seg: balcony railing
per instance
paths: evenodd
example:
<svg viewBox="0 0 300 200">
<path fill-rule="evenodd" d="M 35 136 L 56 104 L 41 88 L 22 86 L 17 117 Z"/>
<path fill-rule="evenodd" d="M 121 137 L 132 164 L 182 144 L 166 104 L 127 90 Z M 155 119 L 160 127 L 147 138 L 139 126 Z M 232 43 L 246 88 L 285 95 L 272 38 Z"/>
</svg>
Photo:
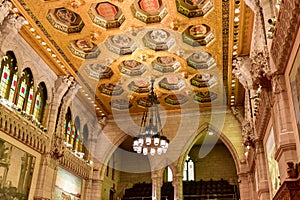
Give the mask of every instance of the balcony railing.
<svg viewBox="0 0 300 200">
<path fill-rule="evenodd" d="M 30 115 L 26 114 L 19 109 L 13 104 L 4 99 L 0 99 L 0 130 L 16 139 L 35 150 L 43 154 L 46 150 L 46 145 L 49 140 L 49 136 L 45 134 L 47 131 L 42 125 Z"/>
</svg>

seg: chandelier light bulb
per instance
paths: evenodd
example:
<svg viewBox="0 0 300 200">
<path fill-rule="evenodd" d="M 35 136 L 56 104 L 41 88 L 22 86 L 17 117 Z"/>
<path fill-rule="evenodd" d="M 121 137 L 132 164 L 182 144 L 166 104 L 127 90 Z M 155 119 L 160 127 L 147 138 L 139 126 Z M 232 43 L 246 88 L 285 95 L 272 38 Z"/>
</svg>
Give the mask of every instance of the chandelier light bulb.
<svg viewBox="0 0 300 200">
<path fill-rule="evenodd" d="M 143 148 L 143 154 L 146 155 L 148 154 L 148 149 L 147 148 Z"/>
<path fill-rule="evenodd" d="M 151 137 L 149 136 L 146 137 L 146 143 L 145 141 L 146 145 L 151 145 Z"/>
<path fill-rule="evenodd" d="M 150 153 L 153 157 L 155 154 L 155 149 L 153 148 L 150 149 Z"/>
</svg>

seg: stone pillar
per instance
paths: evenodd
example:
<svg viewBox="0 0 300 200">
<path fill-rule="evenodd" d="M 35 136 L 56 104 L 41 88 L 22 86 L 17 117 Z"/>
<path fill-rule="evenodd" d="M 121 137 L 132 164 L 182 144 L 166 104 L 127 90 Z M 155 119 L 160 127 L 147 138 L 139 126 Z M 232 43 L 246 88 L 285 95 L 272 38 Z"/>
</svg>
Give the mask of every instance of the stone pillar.
<svg viewBox="0 0 300 200">
<path fill-rule="evenodd" d="M 92 180 L 92 184 L 91 197 L 92 200 L 101 200 L 102 198 L 102 190 L 103 180 Z"/>
<path fill-rule="evenodd" d="M 297 156 L 295 140 L 295 133 L 293 133 L 298 131 L 293 129 L 292 122 L 292 118 L 290 110 L 291 109 L 289 103 L 286 87 L 285 79 L 283 74 L 275 74 L 272 79 L 274 99 L 273 113 L 274 119 L 274 135 L 276 143 L 277 150 L 275 154 L 275 159 L 277 160 L 279 169 L 281 184 L 286 177 L 287 176 L 286 171 L 286 163 L 291 161 L 293 162 L 297 161 Z"/>
<path fill-rule="evenodd" d="M 256 160 L 255 158 L 258 178 L 257 182 L 258 188 L 258 199 L 263 200 L 269 199 L 270 197 L 269 190 L 268 179 L 267 170 L 268 170 L 267 166 L 267 162 L 264 149 L 263 142 L 262 140 L 258 140 L 255 142 L 256 152 Z"/>
<path fill-rule="evenodd" d="M 173 175 L 173 180 L 172 184 L 174 188 L 174 199 L 179 200 L 183 200 L 183 180 L 182 182 L 183 177 L 182 173 L 177 174 Z"/>
<path fill-rule="evenodd" d="M 56 171 L 57 171 L 56 167 L 57 165 L 56 160 L 53 160 L 49 154 L 46 154 L 42 155 L 41 165 L 39 171 L 35 194 L 34 196 L 34 200 L 48 200 L 53 199 L 52 196 L 53 188 L 55 184 L 56 176 Z"/>
<path fill-rule="evenodd" d="M 238 183 L 240 195 L 240 199 L 243 200 L 254 200 L 251 197 L 251 192 L 250 190 L 248 177 L 248 173 L 239 173 L 238 176 L 239 180 Z"/>
<path fill-rule="evenodd" d="M 0 6 L 0 24 L 1 26 L 4 20 L 10 12 L 10 10 L 12 7 L 12 3 L 9 1 L 4 1 L 2 4 L 1 8 Z"/>
<path fill-rule="evenodd" d="M 156 174 L 152 176 L 152 200 L 161 200 L 161 188 L 163 183 L 162 178 L 162 177 L 156 175 L 158 174 Z"/>
</svg>

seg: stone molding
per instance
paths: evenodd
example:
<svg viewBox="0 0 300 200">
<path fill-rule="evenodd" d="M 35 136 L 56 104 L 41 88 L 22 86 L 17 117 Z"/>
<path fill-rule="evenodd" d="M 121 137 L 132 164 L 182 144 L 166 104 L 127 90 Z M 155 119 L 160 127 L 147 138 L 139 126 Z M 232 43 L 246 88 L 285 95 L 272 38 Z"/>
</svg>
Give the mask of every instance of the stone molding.
<svg viewBox="0 0 300 200">
<path fill-rule="evenodd" d="M 290 55 L 300 24 L 300 4 L 299 0 L 286 0 L 281 2 L 280 11 L 276 25 L 276 30 L 274 35 L 270 53 L 273 60 L 276 71 L 284 74 Z"/>
<path fill-rule="evenodd" d="M 275 160 L 277 160 L 278 161 L 284 153 L 284 152 L 289 151 L 296 151 L 296 143 L 289 143 L 287 144 L 282 144 L 278 146 L 276 151 L 275 154 Z"/>
</svg>

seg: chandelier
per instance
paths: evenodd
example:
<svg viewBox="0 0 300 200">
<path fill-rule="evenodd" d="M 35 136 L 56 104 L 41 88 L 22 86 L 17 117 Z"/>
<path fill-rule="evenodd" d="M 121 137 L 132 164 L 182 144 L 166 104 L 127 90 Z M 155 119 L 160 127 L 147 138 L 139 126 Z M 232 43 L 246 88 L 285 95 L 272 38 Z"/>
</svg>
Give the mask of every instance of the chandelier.
<svg viewBox="0 0 300 200">
<path fill-rule="evenodd" d="M 160 116 L 158 110 L 158 105 L 159 103 L 157 95 L 154 92 L 154 80 L 151 80 L 151 90 L 148 95 L 147 100 L 150 104 L 150 106 L 145 108 L 142 118 L 141 125 L 138 137 L 135 137 L 133 143 L 133 150 L 140 154 L 147 155 L 149 154 L 153 156 L 156 154 L 160 155 L 167 152 L 169 141 L 163 134 Z"/>
</svg>

